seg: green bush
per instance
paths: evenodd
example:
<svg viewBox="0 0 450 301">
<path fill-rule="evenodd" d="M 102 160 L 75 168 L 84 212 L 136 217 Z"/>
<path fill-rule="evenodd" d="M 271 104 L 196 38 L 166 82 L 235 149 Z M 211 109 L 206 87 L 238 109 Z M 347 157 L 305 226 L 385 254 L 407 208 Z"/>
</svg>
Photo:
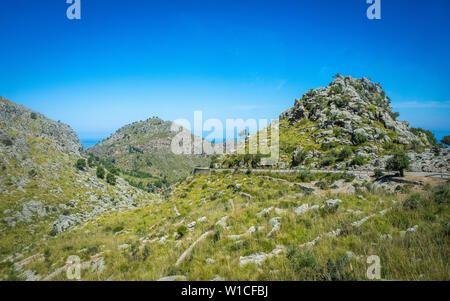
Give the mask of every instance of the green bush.
<svg viewBox="0 0 450 301">
<path fill-rule="evenodd" d="M 9 138 L 2 138 L 1 141 L 5 146 L 11 146 L 13 145 L 13 141 Z"/>
<path fill-rule="evenodd" d="M 299 150 L 293 157 L 292 164 L 293 166 L 297 166 L 303 163 L 307 156 L 308 156 L 308 152 L 304 150 Z"/>
<path fill-rule="evenodd" d="M 363 135 L 365 134 L 358 133 L 354 133 L 352 137 L 352 140 L 355 145 L 360 145 L 366 142 L 367 140 L 367 136 Z"/>
<path fill-rule="evenodd" d="M 297 175 L 297 179 L 301 182 L 311 182 L 313 179 L 313 177 L 309 169 L 303 169 L 299 171 Z"/>
<path fill-rule="evenodd" d="M 108 173 L 106 177 L 107 184 L 108 182 L 111 185 L 115 185 L 116 183 L 116 178 L 112 173 Z"/>
<path fill-rule="evenodd" d="M 335 95 L 333 94 L 338 94 L 342 93 L 342 88 L 339 86 L 333 86 L 332 88 L 331 86 L 330 93 L 330 94 Z"/>
<path fill-rule="evenodd" d="M 306 268 L 312 269 L 313 270 L 317 268 L 317 262 L 315 258 L 313 253 L 309 250 L 302 249 L 295 245 L 291 245 L 288 249 L 286 257 L 288 261 L 288 265 L 292 272 L 299 273 Z"/>
<path fill-rule="evenodd" d="M 341 137 L 343 133 L 343 129 L 339 127 L 333 129 L 333 133 L 335 137 L 339 138 Z"/>
<path fill-rule="evenodd" d="M 89 156 L 87 162 L 88 166 L 92 168 L 93 167 L 95 166 L 94 158 L 93 156 Z"/>
<path fill-rule="evenodd" d="M 437 145 L 437 140 L 433 133 L 431 131 L 420 128 L 411 128 L 411 130 L 416 136 L 421 137 L 423 133 L 427 137 L 428 143 L 429 143 L 434 146 L 435 145 Z"/>
<path fill-rule="evenodd" d="M 384 172 L 380 169 L 375 169 L 374 174 L 376 178 L 380 178 L 384 176 Z"/>
<path fill-rule="evenodd" d="M 326 281 L 339 281 L 354 280 L 354 273 L 352 273 L 352 268 L 350 264 L 350 260 L 346 254 L 340 254 L 335 261 L 329 258 L 327 262 L 327 266 Z"/>
<path fill-rule="evenodd" d="M 353 151 L 351 147 L 349 146 L 344 146 L 340 153 L 339 154 L 338 159 L 339 157 L 339 160 L 343 161 L 349 158 L 353 153 Z"/>
<path fill-rule="evenodd" d="M 318 187 L 322 190 L 327 190 L 328 188 L 328 184 L 324 181 L 320 181 L 316 183 L 315 182 L 314 186 Z"/>
<path fill-rule="evenodd" d="M 350 164 L 352 165 L 350 166 L 363 166 L 365 163 L 365 158 L 362 156 L 358 156 L 356 157 L 352 160 Z"/>
<path fill-rule="evenodd" d="M 144 261 L 150 256 L 151 252 L 150 246 L 146 245 L 145 246 L 142 253 L 143 261 Z"/>
<path fill-rule="evenodd" d="M 448 183 L 447 185 L 441 186 L 436 189 L 433 193 L 432 197 L 435 202 L 439 204 L 448 204 L 450 201 L 450 187 Z"/>
<path fill-rule="evenodd" d="M 386 169 L 393 171 L 398 171 L 403 178 L 404 174 L 404 170 L 409 168 L 410 164 L 410 159 L 406 153 L 406 152 L 399 150 L 401 151 L 396 151 L 393 156 L 389 159 L 388 160 L 386 164 Z"/>
<path fill-rule="evenodd" d="M 441 143 L 445 145 L 450 146 L 450 135 L 446 135 L 448 136 L 444 136 L 441 140 Z"/>
<path fill-rule="evenodd" d="M 330 155 L 327 155 L 321 159 L 320 164 L 321 167 L 331 166 L 335 162 L 335 158 L 334 157 Z"/>
<path fill-rule="evenodd" d="M 403 201 L 402 205 L 404 209 L 413 210 L 418 209 L 422 201 L 422 196 L 418 193 L 411 194 L 413 195 L 408 196 L 408 198 Z"/>
<path fill-rule="evenodd" d="M 84 159 L 78 159 L 76 163 L 76 168 L 80 170 L 84 170 L 86 167 L 86 160 Z"/>
<path fill-rule="evenodd" d="M 391 112 L 390 114 L 392 118 L 392 119 L 396 120 L 400 115 L 400 113 L 398 112 Z"/>
<path fill-rule="evenodd" d="M 97 177 L 101 179 L 104 179 L 105 175 L 105 171 L 103 167 L 102 166 L 98 166 L 96 172 Z"/>
<path fill-rule="evenodd" d="M 184 236 L 187 232 L 187 227 L 183 225 L 182 225 L 177 228 L 177 232 L 180 238 Z"/>
</svg>

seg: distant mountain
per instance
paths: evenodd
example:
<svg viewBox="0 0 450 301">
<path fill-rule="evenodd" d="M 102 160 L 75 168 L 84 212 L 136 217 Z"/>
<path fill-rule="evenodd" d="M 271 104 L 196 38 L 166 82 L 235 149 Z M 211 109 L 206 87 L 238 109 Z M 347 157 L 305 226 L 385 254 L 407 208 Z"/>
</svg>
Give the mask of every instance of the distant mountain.
<svg viewBox="0 0 450 301">
<path fill-rule="evenodd" d="M 191 173 L 196 166 L 209 166 L 210 159 L 206 156 L 202 155 L 175 155 L 171 150 L 171 142 L 176 133 L 171 130 L 172 122 L 163 120 L 159 118 L 151 118 L 144 121 L 136 122 L 125 126 L 116 131 L 116 133 L 94 146 L 87 149 L 87 153 L 91 153 L 103 161 L 119 169 L 123 176 L 133 184 L 142 188 L 151 190 L 172 183 L 185 177 Z"/>
</svg>

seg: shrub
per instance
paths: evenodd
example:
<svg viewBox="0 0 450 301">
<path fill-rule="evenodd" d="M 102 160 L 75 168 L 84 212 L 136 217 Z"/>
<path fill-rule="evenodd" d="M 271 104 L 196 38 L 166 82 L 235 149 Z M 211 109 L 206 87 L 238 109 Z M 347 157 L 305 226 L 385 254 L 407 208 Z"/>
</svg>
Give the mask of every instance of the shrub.
<svg viewBox="0 0 450 301">
<path fill-rule="evenodd" d="M 304 150 L 299 150 L 293 157 L 292 164 L 293 166 L 297 166 L 303 163 L 307 156 L 308 156 L 308 152 Z"/>
<path fill-rule="evenodd" d="M 112 230 L 113 233 L 116 233 L 121 231 L 125 228 L 124 227 L 122 224 L 120 225 L 115 226 Z"/>
<path fill-rule="evenodd" d="M 38 174 L 37 173 L 35 169 L 33 169 L 29 171 L 28 174 L 30 177 L 34 177 Z"/>
<path fill-rule="evenodd" d="M 350 166 L 363 166 L 365 164 L 365 160 L 363 156 L 358 156 L 356 157 L 352 160 L 350 164 L 352 165 Z"/>
<path fill-rule="evenodd" d="M 436 189 L 433 193 L 432 197 L 435 202 L 439 204 L 446 204 L 450 202 L 450 187 L 447 183 L 447 185 L 441 186 Z"/>
<path fill-rule="evenodd" d="M 446 135 L 448 136 L 444 136 L 441 140 L 441 143 L 445 145 L 450 146 L 450 135 Z"/>
<path fill-rule="evenodd" d="M 351 147 L 349 146 L 344 146 L 340 153 L 339 154 L 339 160 L 343 161 L 349 158 L 353 153 L 353 151 Z"/>
<path fill-rule="evenodd" d="M 332 165 L 335 161 L 335 158 L 334 157 L 330 155 L 327 155 L 321 159 L 320 164 L 321 167 L 324 167 Z"/>
<path fill-rule="evenodd" d="M 177 232 L 180 238 L 184 236 L 185 235 L 187 231 L 187 227 L 183 225 L 182 225 L 177 228 Z"/>
<path fill-rule="evenodd" d="M 420 194 L 419 193 L 415 193 L 411 195 L 403 202 L 403 204 L 402 205 L 404 209 L 413 210 L 417 209 L 422 201 L 422 198 Z"/>
<path fill-rule="evenodd" d="M 307 268 L 314 269 L 317 267 L 317 262 L 313 254 L 310 250 L 305 250 L 300 248 L 296 245 L 291 245 L 288 249 L 286 256 L 288 263 L 289 268 L 295 273 L 300 273 L 303 269 Z"/>
<path fill-rule="evenodd" d="M 86 167 L 86 160 L 84 159 L 78 159 L 76 163 L 76 168 L 78 168 L 80 170 L 84 170 Z"/>
<path fill-rule="evenodd" d="M 399 117 L 400 113 L 398 112 L 391 112 L 390 114 L 393 120 L 394 119 L 395 120 Z"/>
<path fill-rule="evenodd" d="M 419 137 L 423 135 L 424 133 L 429 143 L 434 146 L 435 145 L 437 145 L 437 140 L 433 133 L 431 131 L 422 129 L 423 128 L 411 128 L 411 130 L 415 135 Z"/>
<path fill-rule="evenodd" d="M 95 165 L 94 161 L 94 157 L 93 156 L 89 156 L 87 162 L 88 166 L 90 167 L 94 167 Z"/>
<path fill-rule="evenodd" d="M 333 86 L 332 88 L 331 86 L 330 93 L 331 94 L 338 94 L 342 93 L 342 88 L 339 86 Z"/>
<path fill-rule="evenodd" d="M 106 177 L 106 179 L 107 183 L 111 185 L 115 185 L 116 183 L 116 178 L 112 173 L 108 173 Z"/>
<path fill-rule="evenodd" d="M 355 145 L 359 145 L 365 143 L 367 140 L 367 136 L 361 133 L 354 133 L 352 139 L 352 140 Z"/>
<path fill-rule="evenodd" d="M 216 229 L 213 236 L 213 240 L 214 242 L 218 242 L 221 238 L 223 230 L 224 229 L 220 226 L 216 226 Z"/>
<path fill-rule="evenodd" d="M 413 149 L 414 151 L 418 153 L 422 153 L 424 150 L 424 146 L 421 145 L 420 141 L 416 140 L 413 140 L 409 146 L 409 149 Z"/>
<path fill-rule="evenodd" d="M 98 166 L 96 172 L 97 177 L 101 179 L 104 179 L 105 175 L 105 171 L 103 167 L 102 166 Z"/>
<path fill-rule="evenodd" d="M 375 169 L 374 174 L 376 178 L 380 178 L 384 176 L 384 172 L 380 169 Z"/>
<path fill-rule="evenodd" d="M 401 177 L 405 176 L 404 175 L 404 170 L 409 168 L 410 164 L 410 159 L 406 153 L 407 152 L 401 151 L 396 151 L 393 156 L 387 161 L 386 166 L 387 169 L 393 171 L 399 171 Z"/>
<path fill-rule="evenodd" d="M 351 273 L 352 268 L 348 257 L 346 254 L 340 254 L 336 260 L 336 261 L 331 260 L 333 259 L 328 259 L 327 264 L 327 271 L 326 280 L 330 281 L 337 281 L 350 280 L 354 278 L 352 272 Z"/>
<path fill-rule="evenodd" d="M 119 173 L 119 169 L 115 168 L 117 167 L 112 166 L 107 170 L 110 170 L 108 171 L 114 175 L 118 175 Z"/>
<path fill-rule="evenodd" d="M 320 181 L 316 183 L 315 182 L 314 186 L 318 187 L 322 190 L 327 190 L 328 188 L 328 184 L 324 181 Z"/>
<path fill-rule="evenodd" d="M 343 129 L 339 127 L 338 127 L 334 129 L 333 128 L 333 133 L 335 137 L 339 138 L 341 137 L 343 133 Z"/>
<path fill-rule="evenodd" d="M 310 171 L 311 170 L 303 169 L 299 171 L 297 175 L 297 179 L 302 182 L 309 182 L 313 180 L 313 177 Z"/>
<path fill-rule="evenodd" d="M 2 138 L 1 141 L 5 146 L 11 146 L 13 145 L 13 141 L 11 139 L 7 138 Z"/>
<path fill-rule="evenodd" d="M 30 118 L 34 120 L 38 119 L 37 118 L 37 114 L 33 112 L 30 114 Z"/>
<path fill-rule="evenodd" d="M 323 143 L 321 146 L 321 150 L 323 151 L 327 151 L 331 149 L 333 149 L 339 146 L 339 143 L 337 142 L 331 142 L 329 143 Z"/>
<path fill-rule="evenodd" d="M 433 152 L 435 156 L 439 156 L 441 152 L 441 150 L 439 146 L 434 146 L 432 149 Z"/>
<path fill-rule="evenodd" d="M 151 252 L 150 247 L 147 245 L 146 244 L 142 253 L 143 261 L 144 261 L 150 256 Z"/>
</svg>

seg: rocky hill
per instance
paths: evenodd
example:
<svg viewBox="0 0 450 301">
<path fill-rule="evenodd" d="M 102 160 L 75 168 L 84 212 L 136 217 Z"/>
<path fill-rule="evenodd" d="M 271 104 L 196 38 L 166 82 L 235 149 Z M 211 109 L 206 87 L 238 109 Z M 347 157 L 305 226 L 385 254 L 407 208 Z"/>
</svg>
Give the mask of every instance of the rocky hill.
<svg viewBox="0 0 450 301">
<path fill-rule="evenodd" d="M 27 147 L 29 145 L 22 139 L 27 136 L 31 136 L 44 139 L 52 142 L 55 147 L 62 151 L 66 151 L 72 154 L 77 155 L 82 150 L 82 146 L 75 132 L 66 124 L 59 122 L 55 122 L 46 118 L 42 115 L 20 105 L 14 103 L 4 98 L 0 97 L 0 138 L 4 146 L 9 144 L 17 151 Z"/>
<path fill-rule="evenodd" d="M 430 131 L 418 128 L 412 128 L 407 121 L 398 121 L 399 114 L 392 111 L 390 100 L 379 84 L 375 84 L 366 78 L 356 79 L 346 76 L 336 75 L 334 81 L 327 86 L 306 92 L 301 99 L 296 99 L 294 106 L 280 115 L 280 149 L 281 161 L 278 167 L 301 167 L 323 169 L 383 169 L 390 155 L 397 150 L 406 150 L 413 161 L 411 169 L 417 171 L 445 171 L 450 169 L 450 153 L 448 148 L 438 148 L 436 139 Z M 227 158 L 224 162 L 226 166 L 233 162 L 241 167 L 249 164 L 239 159 L 234 161 Z"/>
<path fill-rule="evenodd" d="M 124 177 L 132 183 L 144 189 L 157 187 L 161 187 L 161 185 L 170 184 L 185 177 L 191 173 L 196 166 L 209 166 L 209 159 L 205 156 L 183 155 L 175 155 L 171 150 L 171 142 L 176 133 L 170 130 L 172 123 L 158 118 L 151 118 L 144 121 L 134 123 L 123 127 L 116 131 L 116 133 L 93 147 L 87 149 L 87 152 L 93 154 L 102 160 L 108 162 L 120 170 Z"/>
<path fill-rule="evenodd" d="M 1 97 L 0 105 L 0 253 L 9 255 L 11 260 L 25 248 L 34 242 L 45 241 L 84 222 L 106 213 L 136 208 L 157 198 L 129 185 L 119 177 L 115 185 L 111 185 L 96 176 L 96 168 L 88 166 L 81 169 L 75 167 L 77 160 L 82 159 L 82 147 L 75 132 L 67 125 L 51 120 L 40 114 Z"/>
</svg>

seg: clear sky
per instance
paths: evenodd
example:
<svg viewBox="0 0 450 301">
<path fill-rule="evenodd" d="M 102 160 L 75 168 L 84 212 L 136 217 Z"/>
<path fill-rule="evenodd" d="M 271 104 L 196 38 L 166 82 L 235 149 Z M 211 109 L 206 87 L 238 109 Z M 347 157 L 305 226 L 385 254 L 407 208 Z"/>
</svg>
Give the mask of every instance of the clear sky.
<svg viewBox="0 0 450 301">
<path fill-rule="evenodd" d="M 450 0 L 415 1 L 411 0 L 381 1 L 382 20 L 367 20 L 367 0 L 292 0 L 207 0 L 81 0 L 81 20 L 69 20 L 66 16 L 66 0 L 1 0 L 0 5 L 0 95 L 38 111 L 53 119 L 69 123 L 82 139 L 104 138 L 125 124 L 155 116 L 168 120 L 180 118 L 193 119 L 193 110 L 203 110 L 204 118 L 276 118 L 307 90 L 327 85 L 336 73 L 358 77 L 366 76 L 382 84 L 401 120 L 408 120 L 414 126 L 432 130 L 440 136 L 450 133 Z"/>
</svg>

